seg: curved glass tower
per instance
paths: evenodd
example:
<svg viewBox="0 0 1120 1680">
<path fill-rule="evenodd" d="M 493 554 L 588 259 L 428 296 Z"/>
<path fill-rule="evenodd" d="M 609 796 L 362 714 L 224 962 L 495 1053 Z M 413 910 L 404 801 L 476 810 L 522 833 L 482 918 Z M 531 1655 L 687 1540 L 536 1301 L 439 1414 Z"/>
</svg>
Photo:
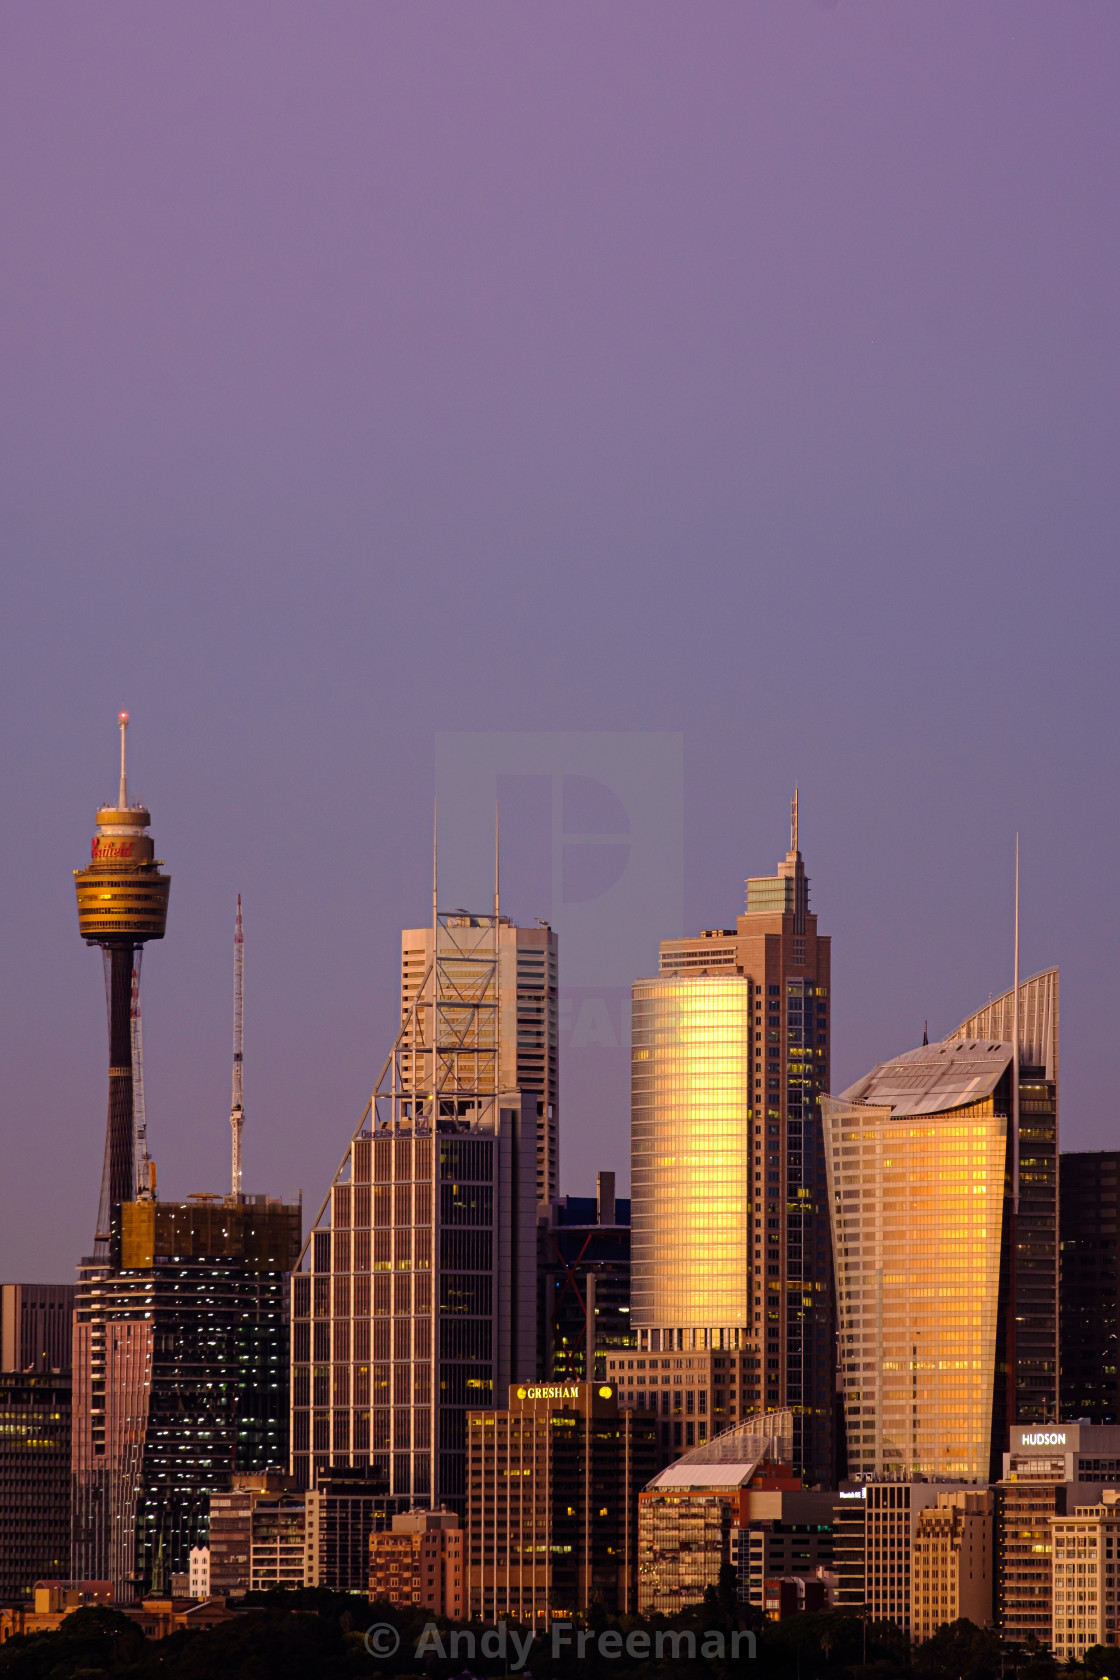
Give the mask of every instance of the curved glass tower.
<svg viewBox="0 0 1120 1680">
<path fill-rule="evenodd" d="M 749 1147 L 751 988 L 746 978 L 732 974 L 700 978 L 643 980 L 634 984 L 632 1012 L 632 1308 L 635 1324 L 703 1332 L 700 1346 L 737 1346 L 747 1324 L 750 1295 L 749 1208 Z"/>
</svg>

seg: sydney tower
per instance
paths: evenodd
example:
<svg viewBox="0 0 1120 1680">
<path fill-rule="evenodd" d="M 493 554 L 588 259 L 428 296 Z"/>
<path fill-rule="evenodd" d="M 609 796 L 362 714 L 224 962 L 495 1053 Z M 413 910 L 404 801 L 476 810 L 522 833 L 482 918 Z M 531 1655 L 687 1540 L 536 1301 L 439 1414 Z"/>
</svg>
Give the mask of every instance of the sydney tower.
<svg viewBox="0 0 1120 1680">
<path fill-rule="evenodd" d="M 75 873 L 80 932 L 88 945 L 100 945 L 105 961 L 109 1015 L 109 1088 L 106 1145 L 95 1243 L 100 1251 L 108 1243 L 112 1205 L 133 1200 L 150 1186 L 137 1183 L 133 1090 L 132 1017 L 134 967 L 138 975 L 143 943 L 164 937 L 171 877 L 162 873 L 148 830 L 152 818 L 146 807 L 129 804 L 126 780 L 126 737 L 128 713 L 119 714 L 121 745 L 119 798 L 115 806 L 98 808 L 90 864 Z"/>
</svg>

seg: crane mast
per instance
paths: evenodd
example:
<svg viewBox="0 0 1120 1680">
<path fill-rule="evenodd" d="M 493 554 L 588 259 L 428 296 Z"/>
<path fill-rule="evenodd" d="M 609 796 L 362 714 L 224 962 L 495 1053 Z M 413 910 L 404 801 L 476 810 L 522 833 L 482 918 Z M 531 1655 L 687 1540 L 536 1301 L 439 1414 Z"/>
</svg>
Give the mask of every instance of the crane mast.
<svg viewBox="0 0 1120 1680">
<path fill-rule="evenodd" d="M 244 944 L 241 897 L 238 893 L 234 941 L 233 1061 L 231 1117 L 232 1147 L 231 1187 L 233 1196 L 238 1197 L 242 1194 L 242 1135 L 244 1119 L 243 1094 L 243 952 Z"/>
</svg>

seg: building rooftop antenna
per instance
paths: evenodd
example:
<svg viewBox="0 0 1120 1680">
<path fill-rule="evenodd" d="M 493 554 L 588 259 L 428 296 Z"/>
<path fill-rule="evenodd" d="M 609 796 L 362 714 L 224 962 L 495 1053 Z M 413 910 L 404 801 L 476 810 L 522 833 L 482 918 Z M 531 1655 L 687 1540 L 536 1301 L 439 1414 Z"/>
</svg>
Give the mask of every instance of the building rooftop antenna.
<svg viewBox="0 0 1120 1680">
<path fill-rule="evenodd" d="M 118 721 L 120 732 L 120 782 L 119 787 L 118 810 L 128 810 L 126 767 L 126 734 L 129 721 L 129 712 L 121 711 L 118 716 Z"/>
<path fill-rule="evenodd" d="M 232 1156 L 231 1189 L 234 1198 L 242 1195 L 242 1136 L 244 1120 L 243 1091 L 243 957 L 244 943 L 241 895 L 238 893 L 234 940 L 233 1047 L 232 1097 L 231 1108 Z"/>
</svg>

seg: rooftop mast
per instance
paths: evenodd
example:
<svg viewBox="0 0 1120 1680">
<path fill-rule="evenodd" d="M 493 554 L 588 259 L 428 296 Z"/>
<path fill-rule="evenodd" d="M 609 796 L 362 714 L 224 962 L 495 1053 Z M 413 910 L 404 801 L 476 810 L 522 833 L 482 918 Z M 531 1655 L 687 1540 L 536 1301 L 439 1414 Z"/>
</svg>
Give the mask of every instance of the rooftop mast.
<svg viewBox="0 0 1120 1680">
<path fill-rule="evenodd" d="M 241 895 L 238 893 L 234 941 L 233 1045 L 232 1101 L 231 1106 L 232 1156 L 231 1189 L 234 1198 L 242 1195 L 242 1135 L 244 1120 L 243 1093 L 243 950 L 244 946 Z"/>
</svg>

